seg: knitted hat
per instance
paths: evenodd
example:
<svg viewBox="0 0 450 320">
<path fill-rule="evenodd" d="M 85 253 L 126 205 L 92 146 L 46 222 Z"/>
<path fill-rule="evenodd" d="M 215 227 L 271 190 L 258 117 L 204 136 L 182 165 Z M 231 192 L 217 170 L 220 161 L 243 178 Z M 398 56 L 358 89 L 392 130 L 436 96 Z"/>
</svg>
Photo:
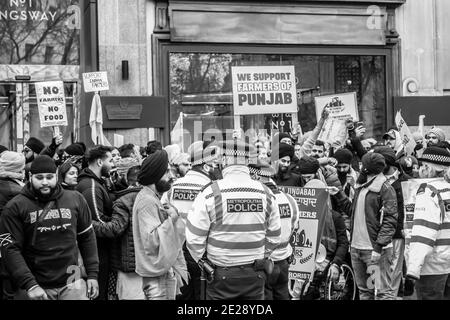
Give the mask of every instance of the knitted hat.
<svg viewBox="0 0 450 320">
<path fill-rule="evenodd" d="M 341 148 L 335 152 L 333 157 L 337 160 L 337 164 L 351 164 L 353 157 L 353 155 L 351 151 L 345 148 Z"/>
<path fill-rule="evenodd" d="M 74 143 L 65 148 L 64 151 L 68 154 L 72 156 L 76 155 L 77 156 L 83 156 L 85 153 L 83 149 L 83 146 L 77 143 Z"/>
<path fill-rule="evenodd" d="M 386 162 L 384 156 L 378 153 L 372 152 L 368 153 L 366 153 L 362 158 L 362 172 L 368 174 L 372 174 L 377 175 L 381 173 L 385 167 L 386 166 Z"/>
<path fill-rule="evenodd" d="M 9 150 L 5 147 L 6 146 L 0 145 L 0 154 L 3 153 L 3 152 Z"/>
<path fill-rule="evenodd" d="M 143 161 L 142 165 L 141 170 L 138 176 L 138 181 L 140 184 L 145 186 L 154 184 L 158 182 L 164 175 L 167 171 L 168 167 L 168 156 L 166 150 L 158 150 L 151 154 Z"/>
<path fill-rule="evenodd" d="M 277 141 L 281 142 L 282 139 L 287 138 L 291 139 L 292 141 L 290 134 L 288 133 L 279 133 L 279 140 Z"/>
<path fill-rule="evenodd" d="M 56 173 L 57 169 L 56 165 L 53 159 L 50 157 L 46 155 L 38 155 L 33 161 L 30 168 L 30 172 L 31 174 L 52 173 Z"/>
<path fill-rule="evenodd" d="M 259 159 L 256 164 L 249 164 L 249 169 L 251 174 L 255 174 L 261 177 L 272 177 L 275 175 L 275 171 L 272 166 L 265 162 L 261 162 Z"/>
<path fill-rule="evenodd" d="M 319 161 L 315 158 L 310 156 L 305 156 L 301 158 L 300 157 L 298 164 L 298 166 L 300 174 L 316 174 L 320 167 Z"/>
<path fill-rule="evenodd" d="M 280 143 L 278 147 L 279 147 L 279 159 L 284 158 L 282 157 L 288 156 L 292 159 L 293 158 L 295 154 L 295 150 L 293 146 L 288 144 L 282 143 Z"/>
<path fill-rule="evenodd" d="M 23 154 L 21 153 L 10 151 L 3 151 L 0 157 L 0 173 L 10 173 L 21 174 L 24 172 L 25 166 L 25 158 Z"/>
<path fill-rule="evenodd" d="M 445 166 L 450 166 L 450 154 L 446 149 L 434 146 L 433 146 L 426 148 L 423 153 L 421 158 L 417 159 L 423 162 L 426 162 L 440 165 Z"/>
<path fill-rule="evenodd" d="M 227 165 L 253 163 L 257 163 L 257 152 L 255 147 L 239 139 L 234 139 L 236 140 L 231 140 L 221 141 L 217 143 L 222 152 L 223 156 L 232 161 L 227 162 Z"/>
<path fill-rule="evenodd" d="M 26 146 L 32 150 L 34 152 L 39 154 L 45 147 L 44 143 L 38 139 L 33 137 L 30 137 L 28 141 L 26 142 L 25 146 Z"/>
<path fill-rule="evenodd" d="M 136 158 L 127 157 L 125 158 L 121 158 L 117 163 L 117 173 L 120 175 L 126 175 L 128 171 L 131 167 L 138 166 L 139 164 L 138 160 L 134 159 Z"/>
<path fill-rule="evenodd" d="M 381 147 L 376 147 L 374 150 L 374 152 L 381 154 L 385 159 L 386 164 L 389 166 L 395 166 L 396 162 L 396 156 L 395 152 L 392 148 L 385 146 L 379 146 Z"/>
<path fill-rule="evenodd" d="M 445 134 L 443 130 L 437 127 L 434 127 L 428 131 L 427 134 L 427 135 L 431 133 L 435 134 L 438 138 L 439 141 L 445 141 L 446 139 Z"/>
</svg>

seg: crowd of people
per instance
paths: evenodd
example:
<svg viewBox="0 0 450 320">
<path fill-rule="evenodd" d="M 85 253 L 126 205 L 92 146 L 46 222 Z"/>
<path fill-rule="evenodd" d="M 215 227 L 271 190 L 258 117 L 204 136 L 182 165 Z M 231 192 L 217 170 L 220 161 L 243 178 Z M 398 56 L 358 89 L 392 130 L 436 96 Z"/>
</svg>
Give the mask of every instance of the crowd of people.
<svg viewBox="0 0 450 320">
<path fill-rule="evenodd" d="M 163 146 L 159 141 L 150 141 L 145 148 L 128 143 L 118 148 L 99 145 L 88 148 L 80 141 L 61 149 L 62 137 L 55 137 L 47 148 L 38 138 L 30 137 L 21 153 L 0 148 L 0 267 L 1 299 L 62 300 L 145 300 L 255 299 L 278 300 L 300 299 L 290 289 L 288 270 L 293 258 L 292 235 L 299 227 L 299 209 L 293 197 L 279 190 L 279 186 L 322 188 L 328 191 L 328 204 L 321 241 L 326 250 L 326 258 L 321 271 L 332 281 L 338 281 L 344 260 L 353 267 L 360 300 L 396 300 L 414 293 L 417 299 L 450 299 L 450 146 L 442 130 L 434 127 L 424 135 L 414 132 L 416 144 L 413 154 L 407 154 L 397 128 L 390 129 L 379 141 L 365 135 L 364 125 L 351 121 L 347 123 L 348 137 L 343 145 L 328 144 L 317 139 L 329 114 L 326 107 L 314 130 L 303 134 L 296 132 L 275 134 L 271 141 L 263 138 L 251 141 L 237 137 L 223 141 L 195 141 L 184 154 L 178 145 Z M 404 205 L 402 183 L 413 178 L 443 178 L 421 185 L 418 192 L 409 251 L 409 261 L 405 261 Z M 374 265 L 378 271 L 374 286 L 370 285 Z M 316 299 L 316 293 L 310 290 L 301 298 Z"/>
</svg>

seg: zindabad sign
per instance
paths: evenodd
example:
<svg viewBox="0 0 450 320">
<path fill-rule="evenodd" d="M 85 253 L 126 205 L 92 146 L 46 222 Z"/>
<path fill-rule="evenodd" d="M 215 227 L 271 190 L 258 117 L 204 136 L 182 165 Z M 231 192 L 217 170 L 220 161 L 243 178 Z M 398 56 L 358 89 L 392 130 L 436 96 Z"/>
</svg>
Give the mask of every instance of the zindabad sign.
<svg viewBox="0 0 450 320">
<path fill-rule="evenodd" d="M 53 81 L 51 82 L 45 82 L 35 83 L 36 93 L 40 119 L 40 123 L 41 127 L 68 126 L 64 90 L 64 85 L 62 81 Z"/>
<path fill-rule="evenodd" d="M 294 66 L 252 66 L 250 67 L 232 67 L 233 100 L 234 112 L 235 115 L 263 114 L 284 113 L 297 113 L 297 99 L 295 73 Z"/>
</svg>

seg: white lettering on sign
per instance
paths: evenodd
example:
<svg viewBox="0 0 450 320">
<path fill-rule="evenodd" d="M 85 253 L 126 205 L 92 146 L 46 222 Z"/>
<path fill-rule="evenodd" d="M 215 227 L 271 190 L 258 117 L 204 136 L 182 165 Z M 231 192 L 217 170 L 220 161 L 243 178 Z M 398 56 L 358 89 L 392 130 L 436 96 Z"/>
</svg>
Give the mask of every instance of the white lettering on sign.
<svg viewBox="0 0 450 320">
<path fill-rule="evenodd" d="M 40 21 L 55 21 L 57 12 L 55 10 L 51 11 L 50 10 L 46 11 L 28 10 L 28 8 L 35 8 L 39 6 L 33 4 L 33 2 L 38 2 L 35 0 L 9 0 L 9 10 L 4 10 L 0 11 L 0 21 L 5 20 L 9 20 L 16 21 L 20 20 L 25 21 L 29 20 Z"/>
<path fill-rule="evenodd" d="M 54 81 L 52 82 L 47 82 L 35 83 L 38 107 L 41 127 L 62 126 L 68 126 L 64 90 L 64 85 L 62 81 Z"/>
</svg>

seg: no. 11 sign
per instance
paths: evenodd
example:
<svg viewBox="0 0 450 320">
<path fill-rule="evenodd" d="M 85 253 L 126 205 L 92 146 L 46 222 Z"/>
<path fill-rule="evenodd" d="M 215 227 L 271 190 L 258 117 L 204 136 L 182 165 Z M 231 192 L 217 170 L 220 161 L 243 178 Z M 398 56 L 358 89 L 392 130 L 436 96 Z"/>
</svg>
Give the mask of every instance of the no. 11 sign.
<svg viewBox="0 0 450 320">
<path fill-rule="evenodd" d="M 62 81 L 53 81 L 51 82 L 40 82 L 35 84 L 41 127 L 68 126 L 64 90 L 64 85 Z"/>
</svg>

